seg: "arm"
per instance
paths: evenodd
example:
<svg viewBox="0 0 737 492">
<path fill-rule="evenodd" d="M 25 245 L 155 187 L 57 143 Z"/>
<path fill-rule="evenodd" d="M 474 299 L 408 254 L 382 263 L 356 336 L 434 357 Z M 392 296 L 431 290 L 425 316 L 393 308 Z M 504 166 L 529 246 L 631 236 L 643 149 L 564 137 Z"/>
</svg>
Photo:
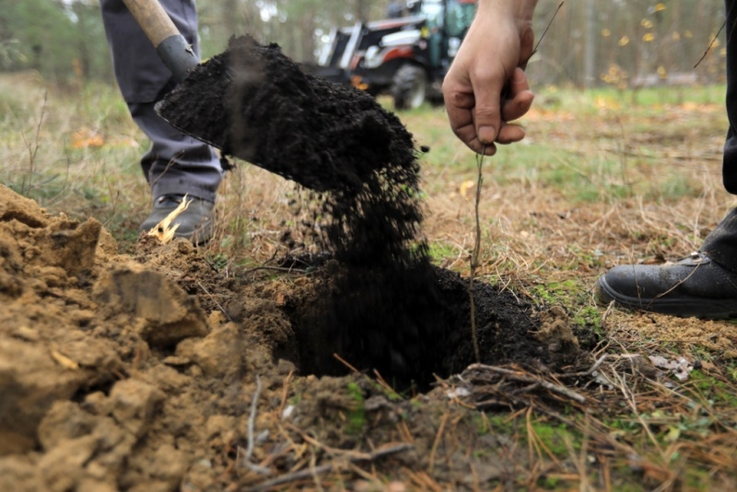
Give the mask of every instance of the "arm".
<svg viewBox="0 0 737 492">
<path fill-rule="evenodd" d="M 443 83 L 443 94 L 452 130 L 468 147 L 480 154 L 484 148 L 487 155 L 493 155 L 496 151 L 495 143 L 507 144 L 521 140 L 525 136 L 522 127 L 506 123 L 524 116 L 531 106 L 533 98 L 523 68 L 534 47 L 534 35 L 532 29 L 532 16 L 538 0 L 479 0 L 477 14 L 463 42 Z"/>
</svg>

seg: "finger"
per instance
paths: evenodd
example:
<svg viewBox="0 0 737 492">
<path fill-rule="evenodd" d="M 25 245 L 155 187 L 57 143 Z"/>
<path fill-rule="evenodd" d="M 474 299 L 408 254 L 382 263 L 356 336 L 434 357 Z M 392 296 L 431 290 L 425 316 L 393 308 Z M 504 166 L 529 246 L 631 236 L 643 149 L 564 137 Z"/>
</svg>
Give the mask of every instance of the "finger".
<svg viewBox="0 0 737 492">
<path fill-rule="evenodd" d="M 497 138 L 497 143 L 504 144 L 509 144 L 520 141 L 524 138 L 526 133 L 524 129 L 518 125 L 508 124 L 504 124 L 501 129 Z"/>
<path fill-rule="evenodd" d="M 467 145 L 469 145 L 472 141 L 477 140 L 476 130 L 473 122 L 469 122 L 469 123 L 453 129 L 453 130 L 456 135 L 461 141 Z"/>
<path fill-rule="evenodd" d="M 520 68 L 525 69 L 529 60 L 534 52 L 534 33 L 532 28 L 526 28 L 524 32 L 521 35 L 520 60 Z"/>
<path fill-rule="evenodd" d="M 475 116 L 475 98 L 473 93 L 465 91 L 454 84 L 455 81 L 448 77 L 444 82 L 443 86 L 443 90 L 445 105 L 451 128 L 455 135 L 467 146 L 478 154 L 492 155 L 496 152 L 496 148 L 494 144 L 484 144 L 479 141 L 474 122 Z"/>
<path fill-rule="evenodd" d="M 485 144 L 481 143 L 478 139 L 476 139 L 466 145 L 478 154 L 489 156 L 492 156 L 496 154 L 497 150 L 496 144 Z"/>
<path fill-rule="evenodd" d="M 512 77 L 509 82 L 509 86 L 510 92 L 511 97 L 521 92 L 526 91 L 530 89 L 526 74 L 521 68 L 517 67 L 514 72 Z"/>
<path fill-rule="evenodd" d="M 502 109 L 502 119 L 505 121 L 511 121 L 521 117 L 530 109 L 532 102 L 534 98 L 534 94 L 530 91 L 528 81 L 525 73 L 521 68 L 516 68 L 512 78 L 510 80 L 509 91 L 508 98 L 503 102 Z"/>
<path fill-rule="evenodd" d="M 491 156 L 496 153 L 496 146 L 493 144 L 484 144 L 477 138 L 475 126 L 471 123 L 454 130 L 455 133 L 462 142 L 472 150 L 477 153 Z"/>
<path fill-rule="evenodd" d="M 492 144 L 496 139 L 502 122 L 501 111 L 501 97 L 504 81 L 503 77 L 495 76 L 489 74 L 488 76 L 480 75 L 471 78 L 475 95 L 475 105 L 474 112 L 476 128 L 476 132 L 481 143 Z"/>
<path fill-rule="evenodd" d="M 525 91 L 518 94 L 512 99 L 504 101 L 502 109 L 502 117 L 503 121 L 513 121 L 522 117 L 530 110 L 534 99 L 534 94 L 530 91 Z"/>
<path fill-rule="evenodd" d="M 473 93 L 454 88 L 449 84 L 443 84 L 443 90 L 444 102 L 448 105 L 456 108 L 469 110 L 475 106 L 475 99 Z"/>
<path fill-rule="evenodd" d="M 452 74 L 449 74 L 442 86 L 444 103 L 452 131 L 463 140 L 463 135 L 467 136 L 465 142 L 469 141 L 475 137 L 475 128 L 470 136 L 467 127 L 469 125 L 473 126 L 473 117 L 471 111 L 474 105 L 474 100 L 473 93 L 462 89 L 460 85 L 450 78 Z"/>
</svg>

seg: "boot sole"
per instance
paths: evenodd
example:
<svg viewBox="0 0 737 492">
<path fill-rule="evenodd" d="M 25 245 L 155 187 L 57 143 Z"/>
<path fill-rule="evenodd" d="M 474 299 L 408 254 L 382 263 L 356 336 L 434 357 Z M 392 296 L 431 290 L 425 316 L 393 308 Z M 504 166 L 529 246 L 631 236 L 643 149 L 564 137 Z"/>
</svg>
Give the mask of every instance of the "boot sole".
<svg viewBox="0 0 737 492">
<path fill-rule="evenodd" d="M 597 283 L 597 296 L 601 303 L 608 304 L 614 302 L 616 306 L 625 308 L 630 310 L 651 312 L 681 317 L 694 317 L 708 319 L 726 319 L 737 318 L 737 300 L 729 299 L 708 299 L 692 297 L 666 298 L 644 298 L 625 296 L 612 289 L 606 281 L 605 277 L 600 277 Z"/>
</svg>

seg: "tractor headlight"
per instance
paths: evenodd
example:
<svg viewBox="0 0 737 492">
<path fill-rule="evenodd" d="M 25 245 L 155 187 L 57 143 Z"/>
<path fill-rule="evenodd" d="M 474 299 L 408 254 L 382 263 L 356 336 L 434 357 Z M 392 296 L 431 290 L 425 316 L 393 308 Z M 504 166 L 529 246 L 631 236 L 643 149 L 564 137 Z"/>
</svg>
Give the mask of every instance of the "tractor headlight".
<svg viewBox="0 0 737 492">
<path fill-rule="evenodd" d="M 371 46 L 366 50 L 364 60 L 364 64 L 365 68 L 371 69 L 376 68 L 381 65 L 382 61 L 380 50 L 379 46 Z"/>
</svg>

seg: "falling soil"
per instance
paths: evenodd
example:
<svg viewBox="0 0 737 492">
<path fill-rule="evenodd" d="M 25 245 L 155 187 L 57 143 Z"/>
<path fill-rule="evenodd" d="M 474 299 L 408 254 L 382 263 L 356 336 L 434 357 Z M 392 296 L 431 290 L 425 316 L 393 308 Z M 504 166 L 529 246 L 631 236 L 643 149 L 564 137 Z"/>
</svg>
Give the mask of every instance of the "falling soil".
<svg viewBox="0 0 737 492">
<path fill-rule="evenodd" d="M 396 116 L 386 111 L 368 93 L 339 85 L 303 73 L 296 64 L 282 54 L 278 45 L 262 46 L 249 37 L 232 38 L 228 50 L 196 68 L 157 108 L 160 114 L 178 128 L 221 149 L 225 154 L 239 157 L 319 192 L 324 191 L 320 208 L 316 215 L 330 217 L 321 223 L 323 245 L 343 263 L 385 268 L 412 264 L 424 255 L 423 246 L 411 247 L 417 240 L 422 213 L 419 191 L 419 167 L 412 137 Z"/>
<path fill-rule="evenodd" d="M 276 45 L 262 46 L 247 36 L 231 40 L 228 51 L 199 66 L 158 108 L 161 115 L 183 130 L 224 150 L 323 193 L 320 198 L 322 244 L 337 260 L 322 277 L 318 298 L 310 302 L 306 310 L 293 310 L 293 322 L 298 331 L 302 369 L 315 374 L 340 374 L 347 368 L 330 355 L 336 352 L 361 369 L 374 369 L 401 389 L 416 385 L 424 390 L 435 374 L 448 375 L 472 361 L 468 290 L 457 275 L 431 267 L 420 231 L 422 212 L 419 188 L 419 165 L 412 137 L 396 116 L 386 111 L 369 94 L 303 73 Z M 501 300 L 480 310 L 478 330 L 496 340 L 487 356 L 492 361 L 548 357 L 541 345 L 527 341 L 535 326 L 506 324 L 503 331 L 499 322 L 510 316 L 505 296 L 482 286 L 475 296 Z"/>
<path fill-rule="evenodd" d="M 50 216 L 33 203 L 0 186 L 0 422 L 0 490 L 248 490 L 266 490 L 269 484 L 320 485 L 315 465 L 346 480 L 359 461 L 370 461 L 373 471 L 400 479 L 430 469 L 434 478 L 461 488 L 475 488 L 515 473 L 521 457 L 494 436 L 475 434 L 474 411 L 467 405 L 451 405 L 447 383 L 432 385 L 475 362 L 467 280 L 430 264 L 420 229 L 422 216 L 416 155 L 411 136 L 397 119 L 364 94 L 302 74 L 275 46 L 263 47 L 246 38 L 232 41 L 229 51 L 198 68 L 160 110 L 175 123 L 223 149 L 322 193 L 312 227 L 329 258 L 316 268 L 276 279 L 251 272 L 236 274 L 216 270 L 185 240 L 166 245 L 142 236 L 135 256 L 117 255 L 115 242 L 94 218 L 82 223 Z M 581 353 L 563 312 L 552 311 L 538 318 L 529 305 L 503 290 L 477 282 L 473 293 L 481 363 L 513 363 L 539 372 L 574 363 Z M 448 415 L 454 441 L 438 448 L 437 416 Z M 505 446 L 490 462 L 462 449 L 494 449 Z M 428 392 L 411 401 L 395 393 Z"/>
</svg>

